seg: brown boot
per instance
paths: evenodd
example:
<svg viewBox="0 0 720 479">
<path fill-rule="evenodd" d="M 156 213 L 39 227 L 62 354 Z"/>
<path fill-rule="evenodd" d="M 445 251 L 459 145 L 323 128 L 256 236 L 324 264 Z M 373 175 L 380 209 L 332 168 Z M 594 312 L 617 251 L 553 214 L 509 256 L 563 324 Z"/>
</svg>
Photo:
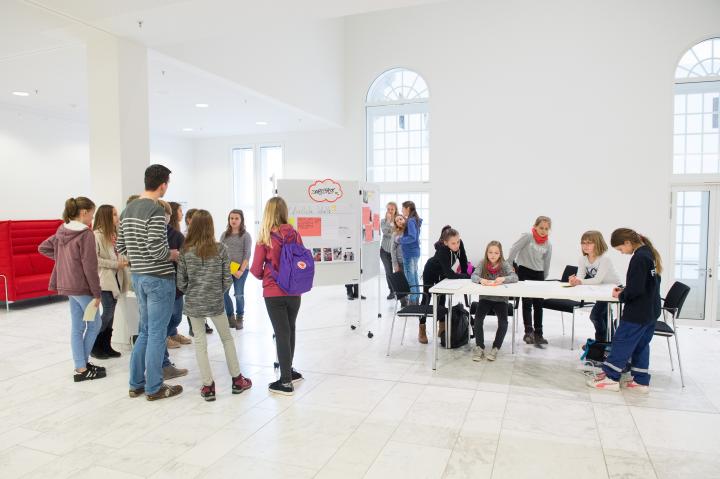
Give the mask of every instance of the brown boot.
<svg viewBox="0 0 720 479">
<path fill-rule="evenodd" d="M 440 336 L 445 333 L 445 322 L 443 321 L 439 321 L 438 324 L 438 336 Z"/>
<path fill-rule="evenodd" d="M 232 315 L 228 316 L 228 324 L 230 329 L 236 329 L 237 325 L 237 320 L 235 315 Z"/>
<path fill-rule="evenodd" d="M 419 324 L 419 326 L 418 341 L 422 344 L 427 344 L 428 340 L 426 332 L 426 324 Z"/>
</svg>

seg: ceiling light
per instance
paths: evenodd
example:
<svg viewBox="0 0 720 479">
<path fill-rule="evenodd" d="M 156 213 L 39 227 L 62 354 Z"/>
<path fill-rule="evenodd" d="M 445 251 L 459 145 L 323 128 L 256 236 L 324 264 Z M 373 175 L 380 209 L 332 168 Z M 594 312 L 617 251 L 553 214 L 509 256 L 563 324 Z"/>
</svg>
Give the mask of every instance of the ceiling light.
<svg viewBox="0 0 720 479">
<path fill-rule="evenodd" d="M 197 103 L 194 105 L 198 108 L 208 108 L 209 106 L 209 104 L 203 103 Z"/>
<path fill-rule="evenodd" d="M 187 132 L 192 132 L 193 130 L 193 128 L 183 128 L 182 131 Z"/>
<path fill-rule="evenodd" d="M 16 96 L 26 97 L 29 96 L 29 93 L 24 91 L 13 91 L 12 94 Z"/>
<path fill-rule="evenodd" d="M 259 126 L 264 126 L 268 125 L 268 122 L 264 121 L 257 121 L 255 124 Z"/>
</svg>

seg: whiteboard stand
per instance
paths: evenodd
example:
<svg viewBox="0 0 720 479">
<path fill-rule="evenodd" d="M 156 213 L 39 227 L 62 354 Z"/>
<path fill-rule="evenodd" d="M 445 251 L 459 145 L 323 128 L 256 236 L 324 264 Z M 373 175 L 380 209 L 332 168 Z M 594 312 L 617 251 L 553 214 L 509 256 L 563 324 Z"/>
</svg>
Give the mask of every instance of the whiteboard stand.
<svg viewBox="0 0 720 479">
<path fill-rule="evenodd" d="M 360 272 L 360 276 L 358 284 L 358 297 L 357 299 L 359 304 L 358 309 L 359 315 L 357 325 L 351 323 L 351 330 L 361 328 L 363 313 L 362 303 L 362 299 L 363 287 L 362 288 L 363 280 L 363 270 L 361 266 Z M 366 336 L 370 339 L 374 337 L 374 333 L 369 329 Z M 360 263 L 362 266 L 362 249 L 361 247 L 359 251 L 358 251 Z"/>
</svg>

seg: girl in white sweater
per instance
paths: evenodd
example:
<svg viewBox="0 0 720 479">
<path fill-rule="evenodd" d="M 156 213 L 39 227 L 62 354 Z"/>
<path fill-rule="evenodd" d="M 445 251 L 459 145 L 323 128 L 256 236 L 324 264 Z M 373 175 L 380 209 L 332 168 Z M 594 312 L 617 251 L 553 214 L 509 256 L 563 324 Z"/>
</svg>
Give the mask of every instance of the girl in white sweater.
<svg viewBox="0 0 720 479">
<path fill-rule="evenodd" d="M 572 286 L 583 284 L 587 285 L 606 284 L 619 284 L 619 278 L 610 259 L 605 254 L 608 248 L 601 232 L 592 230 L 584 232 L 581 238 L 581 248 L 583 254 L 578 261 L 578 274 L 570 277 L 569 281 Z M 598 301 L 591 310 L 590 318 L 595 328 L 595 340 L 600 341 L 607 341 L 607 314 L 608 302 Z"/>
</svg>

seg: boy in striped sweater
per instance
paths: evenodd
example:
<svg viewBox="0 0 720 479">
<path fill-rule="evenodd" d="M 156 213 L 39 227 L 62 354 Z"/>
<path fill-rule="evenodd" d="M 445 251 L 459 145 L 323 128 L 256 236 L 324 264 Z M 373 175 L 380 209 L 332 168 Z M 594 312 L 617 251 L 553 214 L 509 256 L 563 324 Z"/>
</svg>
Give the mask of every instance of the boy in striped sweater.
<svg viewBox="0 0 720 479">
<path fill-rule="evenodd" d="M 175 295 L 175 274 L 172 262 L 177 260 L 179 252 L 168 248 L 164 208 L 157 202 L 167 191 L 171 170 L 161 165 L 156 164 L 148 167 L 145 172 L 145 190 L 138 200 L 130 202 L 122 214 L 118 230 L 117 251 L 129 258 L 131 277 L 139 308 L 139 333 L 133 349 L 130 361 L 130 397 L 136 397 L 144 393 L 149 401 L 173 396 L 182 393 L 182 387 L 178 385 L 172 386 L 164 384 L 162 364 L 166 342 L 167 328 L 172 314 Z"/>
</svg>

